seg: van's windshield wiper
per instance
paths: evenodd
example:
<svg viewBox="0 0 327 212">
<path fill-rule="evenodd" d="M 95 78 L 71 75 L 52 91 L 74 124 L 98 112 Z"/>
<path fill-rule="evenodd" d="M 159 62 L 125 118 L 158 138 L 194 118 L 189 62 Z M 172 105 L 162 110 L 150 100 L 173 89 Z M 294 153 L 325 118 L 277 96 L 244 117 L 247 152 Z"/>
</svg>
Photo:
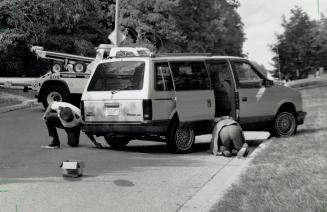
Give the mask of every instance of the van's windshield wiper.
<svg viewBox="0 0 327 212">
<path fill-rule="evenodd" d="M 122 90 L 124 90 L 128 88 L 134 87 L 135 85 L 136 84 L 131 84 L 133 85 L 124 86 L 117 89 L 111 91 L 112 94 L 114 94 Z"/>
</svg>

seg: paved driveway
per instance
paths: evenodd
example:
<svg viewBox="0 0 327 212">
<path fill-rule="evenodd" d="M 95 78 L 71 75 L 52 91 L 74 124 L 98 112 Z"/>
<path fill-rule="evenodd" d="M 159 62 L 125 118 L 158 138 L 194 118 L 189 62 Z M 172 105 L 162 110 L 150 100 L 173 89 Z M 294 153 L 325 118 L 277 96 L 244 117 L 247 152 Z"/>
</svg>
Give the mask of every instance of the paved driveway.
<svg viewBox="0 0 327 212">
<path fill-rule="evenodd" d="M 102 149 L 95 149 L 83 134 L 81 138 L 81 148 L 71 148 L 67 146 L 65 135 L 61 131 L 62 148 L 57 150 L 41 149 L 40 146 L 49 143 L 46 128 L 40 118 L 43 112 L 41 106 L 28 109 L 14 111 L 0 115 L 0 211 L 31 211 L 151 211 L 178 211 L 186 204 L 215 176 L 227 167 L 235 165 L 240 166 L 245 160 L 232 159 L 221 157 L 215 157 L 206 153 L 209 147 L 210 135 L 197 137 L 197 143 L 192 153 L 181 155 L 171 154 L 167 152 L 165 144 L 146 141 L 133 141 L 122 151 L 114 150 L 109 147 Z M 61 174 L 60 163 L 68 159 L 79 159 L 85 162 L 84 176 L 76 179 L 64 179 Z M 251 142 L 253 150 L 261 141 Z M 248 135 L 247 138 L 255 138 L 258 134 Z M 105 145 L 103 138 L 98 140 Z"/>
</svg>

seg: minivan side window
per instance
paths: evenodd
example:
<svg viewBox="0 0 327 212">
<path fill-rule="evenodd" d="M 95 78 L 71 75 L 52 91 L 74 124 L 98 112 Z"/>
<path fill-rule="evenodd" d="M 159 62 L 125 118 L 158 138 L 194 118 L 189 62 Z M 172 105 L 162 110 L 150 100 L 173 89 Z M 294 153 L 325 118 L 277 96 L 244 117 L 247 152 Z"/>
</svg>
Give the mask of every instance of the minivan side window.
<svg viewBox="0 0 327 212">
<path fill-rule="evenodd" d="M 237 75 L 239 84 L 241 86 L 246 86 L 251 85 L 248 83 L 258 82 L 262 81 L 262 78 L 258 75 L 254 69 L 249 63 L 243 62 L 233 62 L 233 68 Z"/>
<path fill-rule="evenodd" d="M 172 72 L 175 86 L 176 91 L 177 90 L 205 90 L 210 89 L 210 86 L 208 74 L 205 66 L 204 62 L 200 61 L 193 61 L 191 62 L 170 62 Z"/>
<path fill-rule="evenodd" d="M 174 90 L 173 85 L 171 73 L 169 68 L 169 64 L 166 62 L 164 63 L 155 63 L 155 90 L 160 91 L 165 91 Z"/>
</svg>

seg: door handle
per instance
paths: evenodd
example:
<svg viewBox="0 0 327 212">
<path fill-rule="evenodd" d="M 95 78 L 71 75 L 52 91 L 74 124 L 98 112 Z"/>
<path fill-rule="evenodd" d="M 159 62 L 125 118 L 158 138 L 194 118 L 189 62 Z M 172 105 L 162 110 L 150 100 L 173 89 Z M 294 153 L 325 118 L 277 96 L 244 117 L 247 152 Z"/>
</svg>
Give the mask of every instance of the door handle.
<svg viewBox="0 0 327 212">
<path fill-rule="evenodd" d="M 242 101 L 245 102 L 247 101 L 247 97 L 242 97 Z"/>
<path fill-rule="evenodd" d="M 208 99 L 207 101 L 207 105 L 210 109 L 211 107 L 211 99 Z"/>
</svg>

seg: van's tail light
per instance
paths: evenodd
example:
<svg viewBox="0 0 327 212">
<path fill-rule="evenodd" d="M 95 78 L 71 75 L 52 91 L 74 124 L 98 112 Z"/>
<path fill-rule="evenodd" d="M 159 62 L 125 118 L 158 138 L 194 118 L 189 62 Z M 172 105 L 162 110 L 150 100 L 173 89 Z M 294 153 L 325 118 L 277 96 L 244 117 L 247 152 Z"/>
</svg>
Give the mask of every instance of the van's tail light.
<svg viewBox="0 0 327 212">
<path fill-rule="evenodd" d="M 152 101 L 150 100 L 143 100 L 142 105 L 143 103 L 143 119 L 146 120 L 152 120 Z"/>
<path fill-rule="evenodd" d="M 81 116 L 83 117 L 81 117 L 83 121 L 85 121 L 84 110 L 84 101 L 82 101 L 80 102 Z"/>
</svg>

